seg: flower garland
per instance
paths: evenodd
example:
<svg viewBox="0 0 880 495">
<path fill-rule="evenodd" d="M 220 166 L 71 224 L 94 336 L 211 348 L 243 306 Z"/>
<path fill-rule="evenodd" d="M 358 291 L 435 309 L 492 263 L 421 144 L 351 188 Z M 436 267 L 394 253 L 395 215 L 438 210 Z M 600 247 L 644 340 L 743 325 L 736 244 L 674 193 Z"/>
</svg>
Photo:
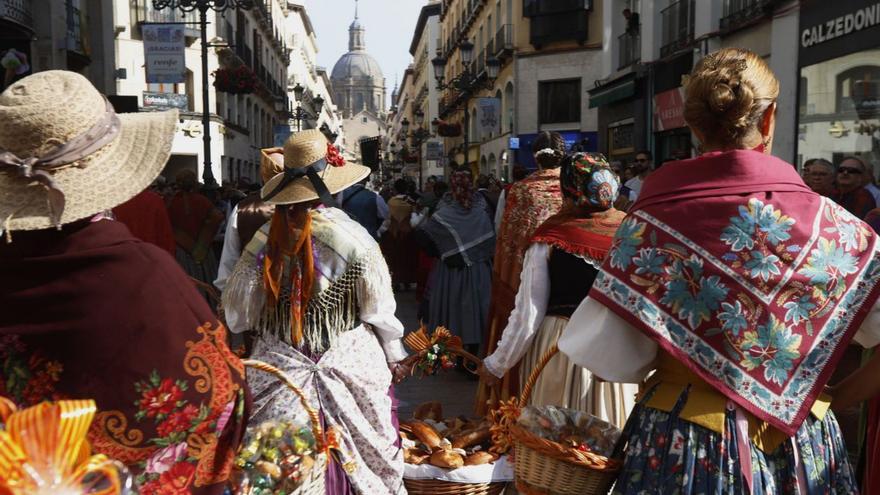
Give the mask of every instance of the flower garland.
<svg viewBox="0 0 880 495">
<path fill-rule="evenodd" d="M 257 76 L 251 69 L 244 65 L 234 68 L 224 68 L 218 69 L 213 72 L 215 79 L 213 85 L 218 91 L 233 94 L 249 94 L 254 92 L 257 84 Z"/>
<path fill-rule="evenodd" d="M 417 353 L 413 367 L 413 374 L 418 370 L 422 377 L 434 375 L 440 371 L 455 368 L 457 356 L 462 349 L 462 342 L 460 337 L 452 335 L 450 331 L 443 327 L 437 327 L 429 339 L 424 326 L 417 331 L 409 334 L 404 338 L 405 343 Z"/>
</svg>

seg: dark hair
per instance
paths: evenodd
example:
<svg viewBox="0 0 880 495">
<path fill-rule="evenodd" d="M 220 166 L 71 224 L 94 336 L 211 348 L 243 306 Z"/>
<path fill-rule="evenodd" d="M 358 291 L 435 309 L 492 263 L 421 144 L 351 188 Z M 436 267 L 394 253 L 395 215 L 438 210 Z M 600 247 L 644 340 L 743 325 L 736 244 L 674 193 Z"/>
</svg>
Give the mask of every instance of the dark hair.
<svg viewBox="0 0 880 495">
<path fill-rule="evenodd" d="M 852 160 L 857 162 L 861 165 L 863 172 L 868 172 L 868 167 L 865 161 L 858 157 L 853 155 L 849 155 L 842 158 L 840 162 L 841 164 L 846 161 L 848 160 Z"/>
<path fill-rule="evenodd" d="M 540 151 L 546 149 L 554 150 L 554 154 L 544 154 L 535 157 L 536 162 L 543 168 L 558 168 L 566 151 L 566 144 L 564 139 L 558 132 L 542 131 L 535 139 L 532 145 L 532 153 L 535 154 Z"/>
<path fill-rule="evenodd" d="M 433 190 L 435 197 L 440 198 L 447 192 L 449 188 L 447 183 L 443 181 L 437 181 L 434 185 L 434 190 Z"/>
<path fill-rule="evenodd" d="M 476 183 L 478 188 L 488 188 L 491 184 L 491 182 L 490 177 L 484 174 L 480 174 L 477 179 Z"/>
<path fill-rule="evenodd" d="M 512 180 L 515 182 L 525 179 L 529 174 L 528 170 L 524 166 L 520 164 L 516 164 L 513 168 L 512 173 Z"/>
<path fill-rule="evenodd" d="M 394 181 L 393 187 L 394 191 L 398 194 L 403 194 L 407 193 L 409 189 L 409 185 L 405 179 L 400 178 Z"/>
</svg>

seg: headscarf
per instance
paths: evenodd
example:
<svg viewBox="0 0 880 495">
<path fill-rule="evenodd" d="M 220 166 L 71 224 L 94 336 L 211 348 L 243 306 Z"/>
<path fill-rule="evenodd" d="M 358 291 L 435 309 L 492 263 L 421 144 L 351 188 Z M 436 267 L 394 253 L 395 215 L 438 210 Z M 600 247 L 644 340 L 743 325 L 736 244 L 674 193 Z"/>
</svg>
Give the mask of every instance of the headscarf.
<svg viewBox="0 0 880 495">
<path fill-rule="evenodd" d="M 560 179 L 563 196 L 573 200 L 578 207 L 591 207 L 603 210 L 611 208 L 617 198 L 620 187 L 619 180 L 613 172 L 604 156 L 596 153 L 577 152 L 566 155 L 561 165 Z"/>
<path fill-rule="evenodd" d="M 450 191 L 454 200 L 467 210 L 471 208 L 474 194 L 473 179 L 471 171 L 467 170 L 460 170 L 452 173 L 450 180 Z"/>
</svg>

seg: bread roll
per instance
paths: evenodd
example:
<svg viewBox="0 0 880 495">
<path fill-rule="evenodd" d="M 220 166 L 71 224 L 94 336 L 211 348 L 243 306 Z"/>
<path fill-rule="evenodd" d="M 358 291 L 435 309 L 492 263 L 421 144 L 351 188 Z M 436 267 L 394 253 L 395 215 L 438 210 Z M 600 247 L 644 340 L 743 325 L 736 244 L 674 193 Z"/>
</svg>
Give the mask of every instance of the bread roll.
<svg viewBox="0 0 880 495">
<path fill-rule="evenodd" d="M 473 430 L 464 432 L 452 438 L 452 447 L 466 449 L 471 446 L 480 444 L 491 439 L 491 433 L 490 429 L 487 425 L 483 425 Z"/>
<path fill-rule="evenodd" d="M 442 439 L 441 435 L 430 425 L 421 421 L 412 421 L 409 425 L 413 435 L 430 449 L 432 450 L 439 446 Z"/>
<path fill-rule="evenodd" d="M 404 449 L 404 459 L 406 464 L 420 465 L 424 463 L 431 457 L 430 453 L 424 450 L 420 449 Z"/>
<path fill-rule="evenodd" d="M 487 464 L 494 462 L 498 459 L 498 456 L 485 451 L 478 451 L 466 457 L 464 463 L 467 466 L 471 466 Z"/>
<path fill-rule="evenodd" d="M 460 454 L 446 450 L 436 450 L 431 456 L 429 461 L 432 465 L 443 468 L 454 469 L 461 468 L 464 464 L 464 459 Z"/>
<path fill-rule="evenodd" d="M 440 402 L 434 401 L 427 402 L 420 405 L 416 408 L 413 414 L 414 419 L 421 420 L 429 419 L 438 422 L 442 421 L 443 418 L 442 413 L 442 406 Z"/>
</svg>

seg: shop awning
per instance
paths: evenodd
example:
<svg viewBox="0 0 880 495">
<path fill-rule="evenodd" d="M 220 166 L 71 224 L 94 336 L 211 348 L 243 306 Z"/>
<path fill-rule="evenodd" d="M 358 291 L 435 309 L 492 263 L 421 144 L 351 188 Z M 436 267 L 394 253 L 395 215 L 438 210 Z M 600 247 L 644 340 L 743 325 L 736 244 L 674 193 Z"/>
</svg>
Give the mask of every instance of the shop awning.
<svg viewBox="0 0 880 495">
<path fill-rule="evenodd" d="M 607 105 L 631 97 L 635 94 L 635 81 L 632 79 L 593 90 L 589 92 L 590 96 L 589 108 L 594 108 Z"/>
</svg>

